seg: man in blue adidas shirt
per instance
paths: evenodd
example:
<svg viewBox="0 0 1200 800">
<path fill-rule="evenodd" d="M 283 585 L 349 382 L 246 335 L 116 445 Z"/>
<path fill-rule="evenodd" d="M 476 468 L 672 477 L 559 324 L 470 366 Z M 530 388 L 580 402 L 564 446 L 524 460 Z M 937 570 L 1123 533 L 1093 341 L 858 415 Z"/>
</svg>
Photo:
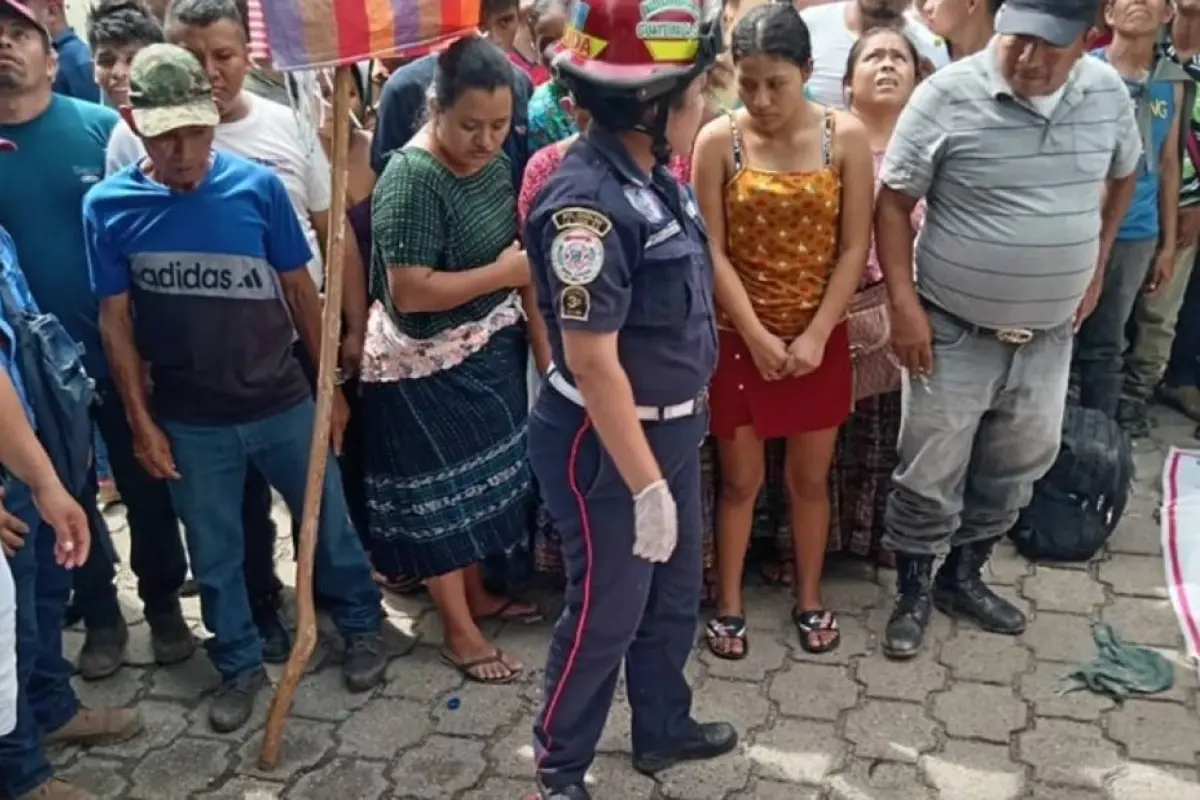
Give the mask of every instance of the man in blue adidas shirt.
<svg viewBox="0 0 1200 800">
<path fill-rule="evenodd" d="M 148 478 L 138 476 L 124 409 L 110 379 L 98 328 L 98 305 L 89 280 L 81 217 L 82 198 L 104 174 L 104 152 L 119 115 L 110 109 L 51 92 L 56 60 L 48 30 L 37 13 L 19 2 L 0 0 L 0 131 L 0 139 L 10 141 L 13 151 L 0 154 L 0 222 L 13 238 L 32 292 L 42 310 L 55 315 L 74 339 L 85 347 L 84 362 L 103 402 L 94 412 L 129 514 L 133 569 L 149 623 L 156 660 L 168 664 L 191 656 L 194 640 L 180 609 L 177 593 L 186 575 L 186 559 L 166 492 L 147 491 Z M 76 599 L 88 629 L 78 668 L 86 680 L 109 676 L 122 666 L 127 633 L 114 586 L 114 552 L 95 500 L 95 488 L 79 499 L 92 520 L 94 545 L 88 563 L 75 574 Z"/>
<path fill-rule="evenodd" d="M 246 471 L 252 464 L 283 496 L 295 517 L 302 509 L 315 407 L 308 383 L 291 348 L 295 331 L 315 361 L 320 358 L 320 299 L 306 266 L 312 254 L 281 181 L 266 167 L 211 149 L 219 114 L 204 68 L 186 49 L 158 43 L 140 51 L 131 65 L 128 123 L 142 140 L 148 156 L 104 180 L 84 200 L 84 223 L 93 282 L 101 303 L 101 327 L 106 350 L 132 424 L 141 461 L 151 475 L 168 481 L 175 508 L 185 526 L 193 573 L 199 583 L 204 624 L 213 632 L 207 652 L 224 680 L 210 708 L 210 724 L 218 731 L 236 730 L 250 717 L 256 693 L 266 684 L 261 643 L 253 621 L 243 575 L 244 535 L 240 509 Z M 325 476 L 315 568 L 316 586 L 347 643 L 345 679 L 351 691 L 366 691 L 378 683 L 386 665 L 380 634 L 380 597 L 365 554 L 351 526 L 335 461 L 331 459 Z M 333 439 L 337 450 L 346 420 L 346 404 L 339 392 L 334 402 Z M 144 360 L 151 368 L 152 395 L 148 397 L 140 368 Z"/>
<path fill-rule="evenodd" d="M 87 515 L 65 491 L 43 451 L 38 458 L 9 466 L 20 480 L 5 480 L 5 506 L 26 528 L 25 541 L 15 542 L 4 536 L 14 581 L 17 613 L 17 727 L 0 739 L 0 797 L 84 800 L 93 796 L 54 779 L 44 748 L 51 744 L 94 744 L 119 742 L 137 735 L 142 729 L 140 715 L 132 709 L 82 709 L 71 685 L 72 665 L 64 658 L 61 623 L 71 588 L 70 570 L 84 563 L 90 540 Z M 0 432 L 7 450 L 29 435 L 35 423 L 16 361 L 16 327 L 0 307 L 0 369 L 10 379 L 29 427 L 14 431 L 9 407 L 0 408 L 7 430 Z M 38 310 L 20 269 L 13 240 L 0 227 L 0 289 L 19 312 Z M 4 38 L 0 20 L 0 42 Z"/>
</svg>

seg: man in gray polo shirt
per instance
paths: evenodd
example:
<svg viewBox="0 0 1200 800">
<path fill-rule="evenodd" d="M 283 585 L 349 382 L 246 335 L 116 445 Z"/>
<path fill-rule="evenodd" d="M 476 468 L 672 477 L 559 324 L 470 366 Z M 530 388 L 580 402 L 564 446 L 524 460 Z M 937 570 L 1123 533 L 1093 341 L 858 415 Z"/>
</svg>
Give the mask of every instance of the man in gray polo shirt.
<svg viewBox="0 0 1200 800">
<path fill-rule="evenodd" d="M 1142 149 L 1126 86 L 1109 64 L 1083 56 L 1085 35 L 1096 18 L 1100 0 L 1009 0 L 997 19 L 997 34 L 986 49 L 941 69 L 919 86 L 897 124 L 884 161 L 875 215 L 878 253 L 889 291 L 895 352 L 907 371 L 897 470 L 887 509 L 883 545 L 898 553 L 899 595 L 885 634 L 884 653 L 902 659 L 918 653 L 934 606 L 972 619 L 986 630 L 1014 635 L 1026 628 L 1023 613 L 988 589 L 980 577 L 994 542 L 1007 532 L 1031 497 L 1032 484 L 1052 466 L 1059 446 L 1074 328 L 1094 308 L 1106 259 L 1131 198 Z M 919 198 L 927 200 L 927 217 L 917 245 L 915 282 L 910 213 Z M 948 555 L 935 579 L 931 570 L 936 555 Z"/>
</svg>

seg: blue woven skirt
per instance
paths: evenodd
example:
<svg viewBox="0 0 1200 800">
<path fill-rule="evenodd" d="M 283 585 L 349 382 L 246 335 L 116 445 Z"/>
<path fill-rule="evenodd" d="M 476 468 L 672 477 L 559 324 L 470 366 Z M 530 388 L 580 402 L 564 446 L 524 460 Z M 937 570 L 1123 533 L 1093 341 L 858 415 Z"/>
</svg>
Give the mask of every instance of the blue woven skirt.
<svg viewBox="0 0 1200 800">
<path fill-rule="evenodd" d="M 527 340 L 522 326 L 514 325 L 497 332 L 486 346 L 456 367 L 425 377 L 392 383 L 362 384 L 362 412 L 369 537 L 374 567 L 385 575 L 436 577 L 527 545 L 536 503 L 524 450 L 528 409 L 525 375 Z"/>
</svg>

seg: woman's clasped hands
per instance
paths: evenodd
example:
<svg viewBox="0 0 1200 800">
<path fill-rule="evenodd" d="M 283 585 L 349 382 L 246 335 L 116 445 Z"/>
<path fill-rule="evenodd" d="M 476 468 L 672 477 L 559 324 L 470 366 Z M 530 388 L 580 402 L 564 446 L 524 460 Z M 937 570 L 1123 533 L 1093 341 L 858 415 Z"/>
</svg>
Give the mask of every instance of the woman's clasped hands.
<svg viewBox="0 0 1200 800">
<path fill-rule="evenodd" d="M 810 330 L 805 331 L 788 344 L 782 338 L 764 330 L 757 335 L 746 339 L 751 356 L 764 380 L 775 381 L 790 377 L 799 377 L 815 370 L 821 366 L 825 351 L 826 338 Z"/>
</svg>

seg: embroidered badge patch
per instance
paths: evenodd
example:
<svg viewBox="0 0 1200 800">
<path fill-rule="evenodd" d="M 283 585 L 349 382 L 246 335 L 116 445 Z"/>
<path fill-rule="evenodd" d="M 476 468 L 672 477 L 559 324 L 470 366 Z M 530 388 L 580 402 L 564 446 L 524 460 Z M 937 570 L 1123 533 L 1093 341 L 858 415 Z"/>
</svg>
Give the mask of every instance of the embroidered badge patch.
<svg viewBox="0 0 1200 800">
<path fill-rule="evenodd" d="M 587 321 L 590 315 L 590 295 L 587 289 L 573 285 L 565 287 L 560 296 L 560 309 L 559 314 L 561 319 L 583 322 Z"/>
<path fill-rule="evenodd" d="M 605 215 L 592 209 L 580 207 L 567 207 L 559 210 L 552 215 L 552 221 L 558 231 L 576 228 L 587 230 L 602 238 L 610 232 L 613 226 L 612 221 Z"/>
<path fill-rule="evenodd" d="M 605 252 L 601 237 L 587 228 L 569 228 L 556 235 L 551 244 L 550 253 L 550 263 L 555 274 L 564 284 L 579 286 L 590 284 L 598 277 L 603 267 Z"/>
<path fill-rule="evenodd" d="M 662 206 L 651 190 L 637 186 L 627 186 L 623 190 L 625 198 L 633 208 L 651 223 L 661 223 L 666 217 Z"/>
</svg>

